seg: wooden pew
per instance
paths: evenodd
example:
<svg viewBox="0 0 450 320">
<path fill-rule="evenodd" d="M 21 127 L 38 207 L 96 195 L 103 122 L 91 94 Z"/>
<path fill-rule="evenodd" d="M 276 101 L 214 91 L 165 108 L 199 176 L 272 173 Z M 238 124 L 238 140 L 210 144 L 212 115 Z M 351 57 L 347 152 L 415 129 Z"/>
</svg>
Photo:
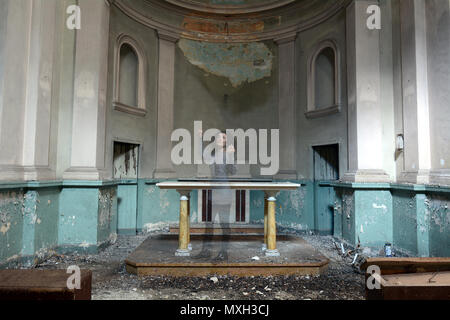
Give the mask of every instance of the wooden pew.
<svg viewBox="0 0 450 320">
<path fill-rule="evenodd" d="M 381 289 L 369 289 L 367 286 L 367 280 L 370 275 L 366 273 L 366 300 L 450 300 L 450 258 L 370 258 L 361 266 L 361 270 L 366 271 L 369 266 L 379 266 L 381 274 Z"/>
<path fill-rule="evenodd" d="M 91 300 L 91 294 L 92 272 L 89 270 L 81 270 L 80 289 L 69 289 L 67 286 L 67 280 L 72 275 L 63 270 L 42 270 L 33 269 L 29 270 L 0 270 L 0 301 L 9 300 Z"/>
</svg>

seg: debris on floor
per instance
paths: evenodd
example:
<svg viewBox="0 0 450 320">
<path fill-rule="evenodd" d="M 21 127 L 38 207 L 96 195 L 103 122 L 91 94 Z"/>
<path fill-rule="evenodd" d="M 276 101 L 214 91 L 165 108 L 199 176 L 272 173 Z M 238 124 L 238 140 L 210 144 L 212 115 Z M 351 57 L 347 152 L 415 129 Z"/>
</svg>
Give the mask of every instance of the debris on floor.
<svg viewBox="0 0 450 320">
<path fill-rule="evenodd" d="M 55 255 L 35 267 L 41 269 L 62 269 L 72 265 L 77 265 L 84 269 L 91 269 L 93 274 L 92 287 L 92 300 L 116 300 L 125 299 L 140 300 L 144 299 L 161 300 L 176 300 L 180 299 L 193 300 L 258 300 L 262 299 L 297 300 L 312 300 L 316 299 L 331 300 L 363 300 L 365 295 L 364 276 L 356 272 L 347 260 L 343 259 L 336 251 L 334 245 L 334 239 L 330 236 L 301 235 L 305 240 L 330 260 L 330 264 L 326 273 L 318 276 L 243 277 L 245 278 L 212 275 L 207 277 L 170 277 L 160 276 L 138 277 L 126 272 L 124 260 L 135 249 L 152 233 L 133 236 L 118 236 L 117 242 L 98 254 L 86 255 L 73 254 L 69 255 Z"/>
</svg>

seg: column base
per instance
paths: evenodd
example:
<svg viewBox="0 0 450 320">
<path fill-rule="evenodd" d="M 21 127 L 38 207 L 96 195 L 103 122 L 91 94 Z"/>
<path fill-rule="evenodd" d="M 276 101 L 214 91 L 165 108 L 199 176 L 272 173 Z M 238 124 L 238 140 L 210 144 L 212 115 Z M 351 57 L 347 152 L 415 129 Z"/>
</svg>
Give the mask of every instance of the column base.
<svg viewBox="0 0 450 320">
<path fill-rule="evenodd" d="M 279 251 L 277 250 L 279 249 L 269 250 L 271 249 L 266 249 L 265 251 L 265 255 L 268 257 L 279 257 L 280 255 Z"/>
<path fill-rule="evenodd" d="M 175 253 L 175 256 L 182 257 L 189 257 L 190 255 L 190 250 L 188 249 L 177 249 Z"/>
<path fill-rule="evenodd" d="M 354 172 L 349 172 L 344 174 L 342 181 L 346 182 L 363 183 L 386 183 L 391 182 L 390 176 L 383 170 L 369 169 L 371 170 L 358 170 Z"/>
<path fill-rule="evenodd" d="M 0 166 L 0 180 L 9 181 L 39 181 L 41 180 L 52 181 L 56 179 L 56 175 L 54 171 L 50 167 L 28 166 Z"/>
<path fill-rule="evenodd" d="M 90 167 L 71 167 L 63 173 L 63 179 L 66 180 L 80 180 L 99 181 L 103 179 L 104 172 L 96 168 Z"/>
<path fill-rule="evenodd" d="M 24 180 L 29 181 L 50 180 L 55 180 L 56 176 L 55 172 L 48 167 L 42 167 L 31 166 L 27 167 L 24 167 Z"/>
<path fill-rule="evenodd" d="M 450 170 L 448 169 L 443 169 L 441 170 L 434 170 L 430 172 L 430 183 L 433 184 L 444 186 L 450 186 Z"/>
<path fill-rule="evenodd" d="M 431 176 L 430 170 L 417 170 L 419 171 L 403 172 L 399 175 L 397 181 L 400 183 L 424 184 L 430 184 Z"/>
<path fill-rule="evenodd" d="M 24 179 L 24 168 L 21 166 L 16 166 L 0 165 L 0 180 L 7 181 L 23 181 Z"/>
<path fill-rule="evenodd" d="M 154 178 L 159 179 L 177 178 L 177 174 L 175 170 L 171 169 L 156 169 L 153 174 Z"/>
<path fill-rule="evenodd" d="M 295 170 L 281 170 L 273 177 L 277 180 L 297 180 L 298 176 L 297 171 Z"/>
</svg>

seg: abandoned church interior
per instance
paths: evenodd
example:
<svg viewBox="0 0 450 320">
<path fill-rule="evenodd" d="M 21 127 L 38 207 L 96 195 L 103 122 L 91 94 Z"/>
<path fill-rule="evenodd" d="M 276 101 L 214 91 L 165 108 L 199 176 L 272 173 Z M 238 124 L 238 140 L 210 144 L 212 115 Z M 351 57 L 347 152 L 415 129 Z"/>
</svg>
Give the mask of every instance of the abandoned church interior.
<svg viewBox="0 0 450 320">
<path fill-rule="evenodd" d="M 329 241 L 331 251 L 359 250 L 361 256 L 386 257 L 388 248 L 400 257 L 445 258 L 450 256 L 450 1 L 444 0 L 17 0 L 0 0 L 0 265 L 2 269 L 30 268 L 57 256 L 94 256 L 117 250 L 117 241 L 131 241 L 130 250 L 120 260 L 125 274 L 134 276 L 166 274 L 174 276 L 229 274 L 244 276 L 280 274 L 297 275 L 333 273 L 326 268 L 331 258 L 313 242 Z M 202 162 L 209 129 L 216 129 L 235 153 L 237 145 L 226 131 L 243 129 L 247 148 L 269 145 L 268 155 L 279 165 L 275 173 L 263 174 L 270 163 L 258 152 L 257 161 L 250 164 L 251 152 L 244 152 L 245 161 L 219 167 Z M 192 153 L 180 155 L 188 162 L 173 162 L 176 129 L 191 133 Z"/>
</svg>

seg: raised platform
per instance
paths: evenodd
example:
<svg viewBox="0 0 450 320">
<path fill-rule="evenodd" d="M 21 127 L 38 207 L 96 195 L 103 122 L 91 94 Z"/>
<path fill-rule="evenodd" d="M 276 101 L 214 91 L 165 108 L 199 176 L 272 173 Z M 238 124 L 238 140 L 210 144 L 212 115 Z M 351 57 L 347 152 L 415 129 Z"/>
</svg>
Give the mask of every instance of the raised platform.
<svg viewBox="0 0 450 320">
<path fill-rule="evenodd" d="M 287 235 L 279 235 L 277 245 L 281 257 L 266 257 L 261 249 L 263 240 L 263 236 L 247 235 L 191 235 L 191 242 L 193 249 L 190 257 L 178 257 L 174 254 L 178 246 L 178 235 L 166 234 L 168 235 L 151 236 L 142 243 L 126 260 L 126 267 L 128 272 L 141 276 L 148 275 L 189 276 L 223 275 L 244 276 L 309 275 L 317 275 L 323 273 L 327 268 L 329 260 L 301 238 Z"/>
<path fill-rule="evenodd" d="M 190 229 L 190 234 L 216 234 L 220 235 L 243 234 L 249 234 L 256 235 L 254 234 L 264 235 L 264 225 L 239 224 L 236 223 L 232 224 L 222 224 L 204 223 L 202 224 L 191 224 Z M 169 226 L 169 230 L 171 234 L 179 234 L 179 224 L 174 224 Z"/>
</svg>

